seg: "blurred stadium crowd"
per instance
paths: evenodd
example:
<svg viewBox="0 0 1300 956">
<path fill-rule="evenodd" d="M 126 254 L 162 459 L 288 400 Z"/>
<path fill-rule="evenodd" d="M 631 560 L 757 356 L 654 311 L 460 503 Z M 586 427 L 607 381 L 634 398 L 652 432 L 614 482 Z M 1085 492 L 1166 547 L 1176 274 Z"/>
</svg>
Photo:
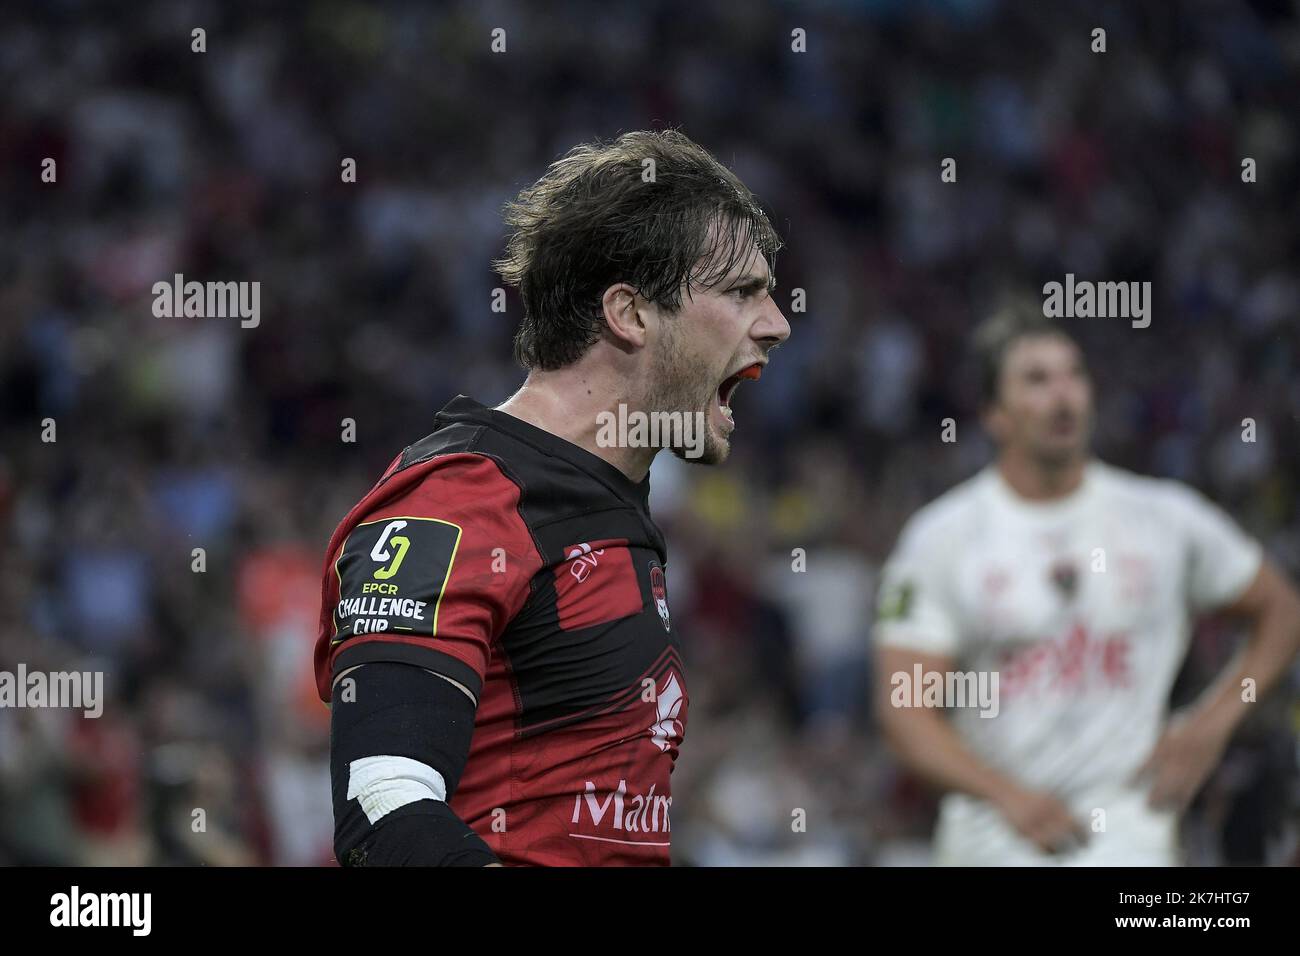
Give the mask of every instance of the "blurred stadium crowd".
<svg viewBox="0 0 1300 956">
<path fill-rule="evenodd" d="M 732 460 L 712 471 L 661 457 L 652 474 L 652 508 L 669 541 L 668 595 L 687 648 L 692 717 L 673 783 L 676 863 L 924 864 L 935 797 L 897 769 L 874 731 L 866 697 L 875 572 L 909 513 L 987 461 L 965 338 L 996 295 L 1033 294 L 1063 275 L 1154 282 L 1154 321 L 1074 320 L 1097 379 L 1099 453 L 1120 466 L 1189 481 L 1227 507 L 1293 574 L 1299 571 L 1300 264 L 1300 24 L 1294 4 L 1004 4 L 992 0 L 825 2 L 804 7 L 713 2 L 548 6 L 519 2 L 365 5 L 342 0 L 260 6 L 250 15 L 214 2 L 154 2 L 130 8 L 55 0 L 9 12 L 0 39 L 0 541 L 0 668 L 106 670 L 109 700 L 99 721 L 56 710 L 0 710 L 0 863 L 321 864 L 331 860 L 326 712 L 309 673 L 324 546 L 335 524 L 399 449 L 427 433 L 433 413 L 459 391 L 496 404 L 523 379 L 509 355 L 518 302 L 491 312 L 503 203 L 574 143 L 635 128 L 676 125 L 735 169 L 766 205 L 788 245 L 777 258 L 778 297 L 794 329 L 760 385 L 740 389 Z M 1293 686 L 1262 707 L 1187 817 L 1188 859 L 1200 863 L 1297 862 L 1296 701 Z M 150 286 L 179 272 L 192 279 L 261 281 L 262 320 L 154 318 Z M 1175 696 L 1187 699 L 1225 659 L 1238 633 L 1214 620 L 1201 627 Z M 940 158 L 958 158 L 958 183 L 940 183 Z M 57 185 L 38 181 L 42 158 L 57 160 Z M 357 159 L 358 182 L 340 182 L 341 158 Z M 790 52 L 792 28 L 808 30 L 807 54 Z M 1089 52 L 1095 26 L 1107 28 L 1108 52 Z M 206 28 L 207 53 L 190 52 L 192 28 Z M 958 442 L 939 441 L 944 417 L 958 421 Z M 489 52 L 492 28 L 506 29 L 507 52 Z M 43 418 L 57 421 L 57 444 L 39 441 Z M 1241 182 L 1244 156 L 1257 160 L 1258 183 Z M 792 288 L 807 290 L 807 312 L 790 311 Z M 806 549 L 807 573 L 791 572 L 793 548 Z M 1240 440 L 1244 417 L 1257 422 L 1257 442 Z M 356 442 L 340 440 L 342 419 L 356 420 Z M 792 828 L 792 808 L 806 810 L 806 833 Z"/>
</svg>

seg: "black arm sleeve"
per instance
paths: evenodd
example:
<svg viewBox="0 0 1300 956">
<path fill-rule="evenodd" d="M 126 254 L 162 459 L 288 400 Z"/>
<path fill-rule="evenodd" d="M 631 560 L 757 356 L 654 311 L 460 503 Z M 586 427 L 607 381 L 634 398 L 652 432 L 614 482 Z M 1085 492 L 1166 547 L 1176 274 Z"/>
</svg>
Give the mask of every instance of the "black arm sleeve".
<svg viewBox="0 0 1300 956">
<path fill-rule="evenodd" d="M 335 824 L 334 845 L 337 858 L 342 866 L 371 865 L 481 866 L 498 861 L 484 841 L 451 811 L 444 800 L 422 799 L 388 812 L 372 826 L 357 799 L 347 799 L 352 761 L 375 756 L 399 756 L 418 761 L 438 770 L 446 784 L 446 799 L 451 799 L 463 771 L 473 731 L 475 706 L 464 692 L 446 680 L 411 664 L 373 661 L 348 672 L 345 679 L 334 682 L 331 707 L 331 772 Z"/>
</svg>

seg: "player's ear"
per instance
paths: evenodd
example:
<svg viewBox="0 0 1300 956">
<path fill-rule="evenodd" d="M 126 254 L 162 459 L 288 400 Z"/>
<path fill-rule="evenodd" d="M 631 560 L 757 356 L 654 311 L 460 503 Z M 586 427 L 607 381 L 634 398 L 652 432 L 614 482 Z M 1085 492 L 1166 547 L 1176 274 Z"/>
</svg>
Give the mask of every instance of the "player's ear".
<svg viewBox="0 0 1300 956">
<path fill-rule="evenodd" d="M 613 343 L 621 350 L 630 353 L 645 346 L 647 335 L 646 317 L 643 312 L 647 305 L 637 294 L 635 289 L 626 283 L 619 283 L 608 287 L 602 298 L 602 308 L 607 332 Z"/>
</svg>

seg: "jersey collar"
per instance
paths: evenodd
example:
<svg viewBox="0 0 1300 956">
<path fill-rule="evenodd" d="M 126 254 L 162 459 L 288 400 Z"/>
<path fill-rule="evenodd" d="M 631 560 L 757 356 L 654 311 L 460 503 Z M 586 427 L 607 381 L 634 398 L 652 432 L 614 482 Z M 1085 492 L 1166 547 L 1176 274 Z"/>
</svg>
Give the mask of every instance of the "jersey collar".
<svg viewBox="0 0 1300 956">
<path fill-rule="evenodd" d="M 633 482 L 620 470 L 602 458 L 575 444 L 507 413 L 488 407 L 461 393 L 450 401 L 436 416 L 437 421 L 459 421 L 485 425 L 533 446 L 552 456 L 560 458 L 589 473 L 611 487 L 621 496 L 637 506 L 648 514 L 649 474 L 640 482 Z"/>
</svg>

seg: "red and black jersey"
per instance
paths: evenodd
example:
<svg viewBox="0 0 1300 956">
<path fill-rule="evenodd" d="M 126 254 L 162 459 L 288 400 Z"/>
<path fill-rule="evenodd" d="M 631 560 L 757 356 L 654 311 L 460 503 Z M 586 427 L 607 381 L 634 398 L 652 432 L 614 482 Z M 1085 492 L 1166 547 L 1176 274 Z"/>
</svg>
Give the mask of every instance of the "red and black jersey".
<svg viewBox="0 0 1300 956">
<path fill-rule="evenodd" d="M 667 602 L 664 541 L 648 512 L 648 479 L 638 484 L 596 455 L 515 418 L 460 395 L 436 415 L 434 432 L 405 450 L 337 528 L 328 546 L 315 668 L 320 698 L 329 701 L 333 675 L 359 663 L 404 661 L 457 680 L 478 700 L 471 752 L 450 806 L 508 864 L 565 865 L 668 864 L 671 836 L 671 774 L 687 717 L 687 692 Z"/>
</svg>

